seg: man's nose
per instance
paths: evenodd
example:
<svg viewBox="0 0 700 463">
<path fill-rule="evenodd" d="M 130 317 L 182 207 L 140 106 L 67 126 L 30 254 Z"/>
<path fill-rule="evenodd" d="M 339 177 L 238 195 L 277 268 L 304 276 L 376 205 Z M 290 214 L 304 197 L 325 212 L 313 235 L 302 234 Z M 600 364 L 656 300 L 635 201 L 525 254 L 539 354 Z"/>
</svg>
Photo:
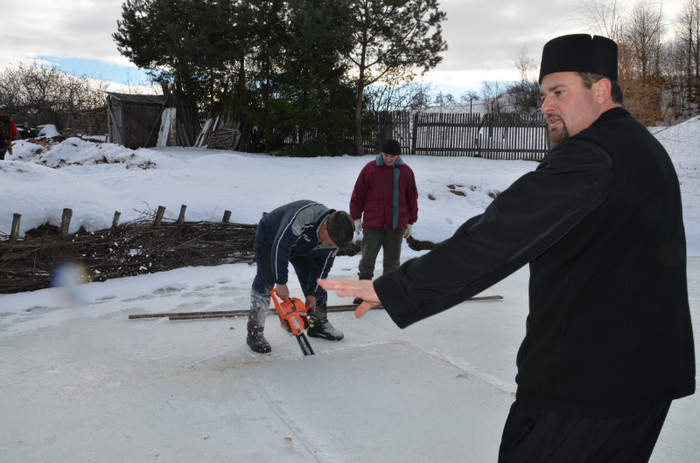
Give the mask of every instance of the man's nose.
<svg viewBox="0 0 700 463">
<path fill-rule="evenodd" d="M 547 111 L 551 111 L 553 107 L 553 104 L 551 103 L 551 99 L 547 97 L 543 97 L 540 101 L 541 105 L 539 110 L 543 113 L 546 113 Z"/>
</svg>

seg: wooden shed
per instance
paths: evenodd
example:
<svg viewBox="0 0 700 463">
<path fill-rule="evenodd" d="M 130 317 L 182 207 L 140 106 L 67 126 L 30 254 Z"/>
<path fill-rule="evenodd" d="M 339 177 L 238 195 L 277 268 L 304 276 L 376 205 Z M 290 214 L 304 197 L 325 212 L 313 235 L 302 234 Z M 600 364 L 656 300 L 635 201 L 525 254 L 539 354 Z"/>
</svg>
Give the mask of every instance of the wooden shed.
<svg viewBox="0 0 700 463">
<path fill-rule="evenodd" d="M 165 95 L 143 95 L 106 92 L 107 96 L 108 128 L 108 141 L 134 149 L 141 147 L 152 147 L 157 145 L 164 111 L 167 107 L 168 99 Z"/>
</svg>

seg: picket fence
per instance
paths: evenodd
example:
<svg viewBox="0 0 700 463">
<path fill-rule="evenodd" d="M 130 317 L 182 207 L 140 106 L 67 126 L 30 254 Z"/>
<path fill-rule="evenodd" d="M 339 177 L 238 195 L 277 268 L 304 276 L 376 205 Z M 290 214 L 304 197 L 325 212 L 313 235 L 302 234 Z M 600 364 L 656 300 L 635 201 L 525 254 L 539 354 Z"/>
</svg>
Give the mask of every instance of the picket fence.
<svg viewBox="0 0 700 463">
<path fill-rule="evenodd" d="M 469 156 L 496 159 L 512 160 L 516 159 L 540 161 L 550 148 L 545 121 L 541 114 L 502 113 L 488 114 L 422 112 L 388 111 L 375 114 L 372 128 L 363 145 L 367 153 L 378 152 L 382 141 L 391 138 L 398 140 L 407 154 L 413 154 L 435 156 Z"/>
</svg>

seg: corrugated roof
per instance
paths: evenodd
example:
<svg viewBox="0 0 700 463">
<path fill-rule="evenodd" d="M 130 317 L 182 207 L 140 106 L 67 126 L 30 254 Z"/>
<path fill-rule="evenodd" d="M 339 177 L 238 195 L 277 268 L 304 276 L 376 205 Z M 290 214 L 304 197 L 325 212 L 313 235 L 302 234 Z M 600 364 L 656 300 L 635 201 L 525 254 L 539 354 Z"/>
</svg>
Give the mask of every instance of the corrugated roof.
<svg viewBox="0 0 700 463">
<path fill-rule="evenodd" d="M 120 93 L 112 92 L 104 92 L 117 100 L 124 102 L 130 102 L 137 103 L 158 105 L 162 105 L 166 97 L 163 95 L 151 95 L 129 94 Z"/>
</svg>

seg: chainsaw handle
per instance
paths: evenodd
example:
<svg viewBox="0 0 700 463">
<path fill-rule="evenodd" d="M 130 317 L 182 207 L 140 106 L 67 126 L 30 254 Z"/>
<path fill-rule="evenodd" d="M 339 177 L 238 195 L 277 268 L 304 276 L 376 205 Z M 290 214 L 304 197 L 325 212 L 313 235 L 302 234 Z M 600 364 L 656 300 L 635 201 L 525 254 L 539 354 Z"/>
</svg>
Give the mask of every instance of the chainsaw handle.
<svg viewBox="0 0 700 463">
<path fill-rule="evenodd" d="M 276 311 L 280 320 L 282 327 L 296 337 L 304 355 L 315 355 L 304 333 L 309 326 L 306 308 L 299 298 L 288 298 L 280 303 L 276 294 L 277 290 L 274 288 L 269 292 L 274 303 Z"/>
<path fill-rule="evenodd" d="M 290 293 L 287 285 L 285 284 L 277 284 L 275 288 L 272 290 L 276 292 L 278 297 L 283 301 L 287 300 L 290 296 Z"/>
</svg>

